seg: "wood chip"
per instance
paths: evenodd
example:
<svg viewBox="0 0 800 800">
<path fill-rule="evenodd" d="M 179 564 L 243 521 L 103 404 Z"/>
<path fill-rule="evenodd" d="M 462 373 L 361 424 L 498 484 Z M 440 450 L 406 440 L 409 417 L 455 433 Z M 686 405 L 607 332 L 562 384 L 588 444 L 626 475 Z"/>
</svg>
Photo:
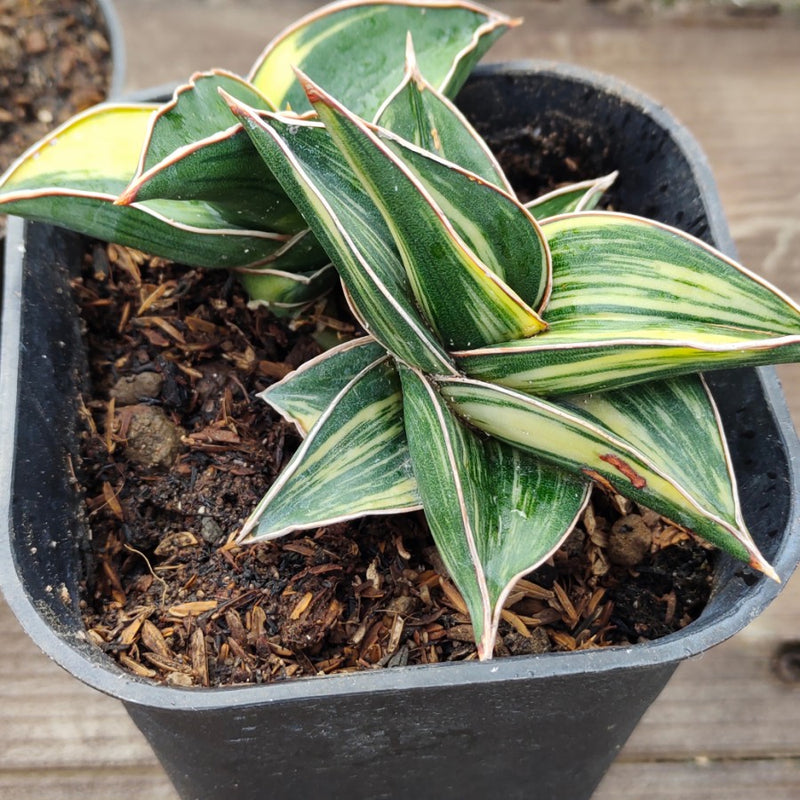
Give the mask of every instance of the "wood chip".
<svg viewBox="0 0 800 800">
<path fill-rule="evenodd" d="M 126 626 L 117 638 L 117 642 L 124 646 L 129 646 L 137 640 L 142 625 L 146 618 L 146 614 L 142 614 L 134 619 L 131 623 Z"/>
<path fill-rule="evenodd" d="M 168 658 L 173 655 L 172 651 L 158 627 L 154 623 L 145 618 L 141 626 L 141 642 L 153 653 Z"/>
<path fill-rule="evenodd" d="M 145 298 L 137 310 L 136 315 L 140 316 L 153 306 L 171 287 L 167 282 L 158 285 L 154 288 L 150 286 L 145 288 L 152 290 Z"/>
<path fill-rule="evenodd" d="M 389 655 L 393 654 L 398 649 L 405 624 L 403 619 L 398 613 L 395 617 L 391 627 L 389 640 L 385 648 L 385 653 Z"/>
<path fill-rule="evenodd" d="M 120 663 L 134 674 L 140 677 L 151 679 L 157 677 L 158 673 L 154 670 L 149 668 L 137 661 L 131 658 L 122 651 L 118 656 Z"/>
<path fill-rule="evenodd" d="M 186 340 L 182 333 L 170 322 L 165 318 L 157 316 L 147 316 L 134 319 L 134 324 L 138 326 L 149 327 L 156 327 L 180 344 L 185 344 Z"/>
<path fill-rule="evenodd" d="M 439 584 L 446 599 L 448 604 L 465 614 L 468 614 L 468 609 L 461 595 L 453 585 L 447 580 L 440 576 L 439 580 Z"/>
<path fill-rule="evenodd" d="M 218 604 L 216 600 L 201 600 L 181 603 L 170 607 L 167 612 L 170 616 L 178 618 L 183 618 L 190 615 L 196 616 L 216 609 Z"/>
<path fill-rule="evenodd" d="M 312 592 L 306 592 L 294 607 L 290 615 L 290 620 L 298 620 L 308 608 L 314 596 Z"/>
<path fill-rule="evenodd" d="M 113 488 L 109 482 L 105 481 L 103 483 L 103 494 L 106 505 L 119 520 L 124 520 L 124 513 L 121 505 Z"/>
<path fill-rule="evenodd" d="M 531 632 L 520 617 L 509 610 L 504 608 L 501 612 L 502 619 L 511 624 L 518 633 L 527 638 L 531 637 Z"/>
<path fill-rule="evenodd" d="M 199 684 L 205 686 L 209 686 L 209 680 L 208 665 L 204 631 L 199 627 L 194 630 L 190 640 L 190 649 L 192 664 L 192 670 Z"/>
<path fill-rule="evenodd" d="M 240 645 L 244 645 L 247 641 L 248 637 L 240 616 L 235 609 L 228 609 L 225 614 L 225 619 L 232 638 Z"/>
<path fill-rule="evenodd" d="M 546 589 L 531 581 L 526 579 L 519 579 L 515 585 L 515 591 L 523 592 L 528 597 L 535 599 L 540 599 L 549 600 L 555 595 L 552 590 Z"/>
<path fill-rule="evenodd" d="M 559 605 L 563 611 L 566 617 L 566 623 L 570 628 L 578 624 L 580 618 L 574 606 L 566 592 L 557 581 L 554 585 L 555 594 Z"/>
</svg>

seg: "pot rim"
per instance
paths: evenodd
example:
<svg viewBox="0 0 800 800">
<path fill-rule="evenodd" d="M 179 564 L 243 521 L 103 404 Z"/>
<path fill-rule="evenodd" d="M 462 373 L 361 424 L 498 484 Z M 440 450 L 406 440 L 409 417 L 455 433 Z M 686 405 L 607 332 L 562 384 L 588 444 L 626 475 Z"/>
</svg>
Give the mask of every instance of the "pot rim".
<svg viewBox="0 0 800 800">
<path fill-rule="evenodd" d="M 303 678 L 274 684 L 217 688 L 182 688 L 153 683 L 127 673 L 90 644 L 83 632 L 58 633 L 47 623 L 23 585 L 15 566 L 8 523 L 11 507 L 12 457 L 8 446 L 0 454 L 0 582 L 7 601 L 25 629 L 47 655 L 85 683 L 128 704 L 179 711 L 212 710 L 378 692 L 399 692 L 415 688 L 432 689 L 469 683 L 488 683 L 662 666 L 695 656 L 734 635 L 752 621 L 776 597 L 800 559 L 800 536 L 785 535 L 772 563 L 785 582 L 781 586 L 761 576 L 748 588 L 745 599 L 701 617 L 682 630 L 646 644 L 560 653 L 502 658 L 485 662 L 459 662 L 394 668 L 314 678 Z M 733 245 L 706 158 L 693 136 L 667 111 L 645 95 L 614 78 L 587 69 L 544 61 L 524 61 L 478 67 L 477 75 L 515 75 L 532 71 L 568 78 L 603 88 L 644 110 L 669 132 L 692 166 L 707 210 L 711 232 L 721 249 L 733 252 Z M 11 217 L 7 230 L 0 373 L 0 441 L 14 442 L 17 399 L 16 388 L 22 285 L 22 267 L 27 222 Z M 790 502 L 786 532 L 792 530 L 791 521 L 799 518 L 800 478 L 791 455 L 800 452 L 799 444 L 774 368 L 755 369 L 786 451 Z M 724 587 L 714 596 L 724 606 L 726 592 Z"/>
<path fill-rule="evenodd" d="M 126 67 L 126 52 L 124 32 L 113 0 L 96 0 L 97 5 L 103 17 L 109 41 L 112 70 L 106 99 L 113 100 L 117 99 L 122 95 L 124 86 Z"/>
</svg>

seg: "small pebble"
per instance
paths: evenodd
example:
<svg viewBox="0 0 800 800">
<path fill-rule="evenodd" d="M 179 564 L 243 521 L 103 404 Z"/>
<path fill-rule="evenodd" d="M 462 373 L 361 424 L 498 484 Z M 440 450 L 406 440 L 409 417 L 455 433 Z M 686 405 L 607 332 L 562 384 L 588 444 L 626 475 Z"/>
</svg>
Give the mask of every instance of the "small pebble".
<svg viewBox="0 0 800 800">
<path fill-rule="evenodd" d="M 607 552 L 608 558 L 612 563 L 620 566 L 633 567 L 639 564 L 650 551 L 652 543 L 652 533 L 640 515 L 636 514 L 630 514 L 618 519 L 613 525 L 609 537 Z"/>
<path fill-rule="evenodd" d="M 120 378 L 111 390 L 110 396 L 116 400 L 119 405 L 133 405 L 148 399 L 153 399 L 159 396 L 164 381 L 160 374 L 153 372 L 145 372 Z"/>
<path fill-rule="evenodd" d="M 135 406 L 127 432 L 127 451 L 129 458 L 147 467 L 171 467 L 182 448 L 181 438 L 184 431 L 170 420 L 161 409 L 153 406 Z"/>
</svg>

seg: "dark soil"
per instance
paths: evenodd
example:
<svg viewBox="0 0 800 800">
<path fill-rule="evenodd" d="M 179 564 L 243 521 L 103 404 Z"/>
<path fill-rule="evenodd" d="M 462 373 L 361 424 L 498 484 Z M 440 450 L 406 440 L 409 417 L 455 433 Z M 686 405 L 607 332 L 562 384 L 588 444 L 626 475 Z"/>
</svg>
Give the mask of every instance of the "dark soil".
<svg viewBox="0 0 800 800">
<path fill-rule="evenodd" d="M 76 113 L 102 101 L 107 95 L 111 80 L 112 66 L 109 40 L 103 19 L 95 0 L 0 0 L 0 173 L 4 172 L 15 158 L 54 128 Z M 0 234 L 2 234 L 4 217 L 0 216 Z"/>
<path fill-rule="evenodd" d="M 112 70 L 109 41 L 102 17 L 94 0 L 0 0 L 0 171 L 4 170 L 21 152 L 75 113 L 102 101 L 107 96 Z"/>
<path fill-rule="evenodd" d="M 368 518 L 238 549 L 221 547 L 257 502 L 300 442 L 294 430 L 254 395 L 317 352 L 315 315 L 288 326 L 263 309 L 251 310 L 237 285 L 225 275 L 177 268 L 120 247 L 96 245 L 87 257 L 85 273 L 75 288 L 85 317 L 94 393 L 86 399 L 81 473 L 93 530 L 95 569 L 86 587 L 84 614 L 91 639 L 133 672 L 180 685 L 216 685 L 265 682 L 338 671 L 476 658 L 472 629 L 462 601 L 440 564 L 422 514 Z M 651 513 L 597 490 L 582 522 L 555 557 L 519 584 L 506 605 L 496 656 L 631 643 L 675 631 L 695 618 L 707 600 L 711 570 L 708 551 L 690 535 Z"/>
</svg>

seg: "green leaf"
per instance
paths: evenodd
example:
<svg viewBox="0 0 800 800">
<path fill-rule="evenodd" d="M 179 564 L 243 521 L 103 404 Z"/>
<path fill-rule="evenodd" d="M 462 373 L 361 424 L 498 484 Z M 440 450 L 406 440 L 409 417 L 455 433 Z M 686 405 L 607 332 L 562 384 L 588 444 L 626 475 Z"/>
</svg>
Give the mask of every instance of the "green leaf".
<svg viewBox="0 0 800 800">
<path fill-rule="evenodd" d="M 498 438 L 529 451 L 562 468 L 587 476 L 691 529 L 715 545 L 774 577 L 775 573 L 759 553 L 742 521 L 727 451 L 715 407 L 699 378 L 689 376 L 606 393 L 596 397 L 570 398 L 558 404 L 498 386 L 467 379 L 441 379 L 442 394 L 472 424 Z"/>
<path fill-rule="evenodd" d="M 277 116 L 266 118 L 230 99 L 234 111 L 241 120 L 259 152 L 304 216 L 335 264 L 359 317 L 365 321 L 365 329 L 402 360 L 433 373 L 454 372 L 450 358 L 436 340 L 415 308 L 403 267 L 382 217 L 321 125 Z"/>
<path fill-rule="evenodd" d="M 385 349 L 369 336 L 346 342 L 306 362 L 281 380 L 273 384 L 258 395 L 286 419 L 297 427 L 299 433 L 305 436 L 343 388 L 366 368 L 385 355 Z"/>
<path fill-rule="evenodd" d="M 619 172 L 614 172 L 598 179 L 585 181 L 560 187 L 525 204 L 527 208 L 537 220 L 543 220 L 558 215 L 575 212 L 589 211 L 595 208 L 604 194 L 617 178 Z"/>
<path fill-rule="evenodd" d="M 475 256 L 531 307 L 540 309 L 546 300 L 551 278 L 549 248 L 538 223 L 514 197 L 453 163 L 444 161 L 377 130 L 385 145 L 407 166 L 413 177 L 427 192 L 461 239 Z"/>
<path fill-rule="evenodd" d="M 0 178 L 0 210 L 37 220 L 63 226 L 87 235 L 133 247 L 192 266 L 233 268 L 270 260 L 275 253 L 284 250 L 291 237 L 233 226 L 214 209 L 204 202 L 153 201 L 126 207 L 115 205 L 116 198 L 125 187 L 134 171 L 154 107 L 147 105 L 110 105 L 96 108 L 75 117 L 35 145 Z"/>
<path fill-rule="evenodd" d="M 380 109 L 376 119 L 376 124 L 425 151 L 429 152 L 455 164 L 513 195 L 513 190 L 501 167 L 481 136 L 476 131 L 457 107 L 445 96 L 428 83 L 419 70 L 410 35 L 407 44 L 405 73 L 401 83 Z"/>
<path fill-rule="evenodd" d="M 366 367 L 337 394 L 315 424 L 295 454 L 246 522 L 237 538 L 241 542 L 276 538 L 294 530 L 320 527 L 370 514 L 398 513 L 418 509 L 420 503 L 408 453 L 404 429 L 400 382 L 390 357 L 386 353 Z"/>
<path fill-rule="evenodd" d="M 457 233 L 442 211 L 409 169 L 380 140 L 370 127 L 305 77 L 303 82 L 320 118 L 383 216 L 399 249 L 417 304 L 445 347 L 463 348 L 531 335 L 543 329 L 544 325 L 536 313 L 475 254 Z"/>
<path fill-rule="evenodd" d="M 178 87 L 170 101 L 160 106 L 153 119 L 140 164 L 140 174 L 148 171 L 186 147 L 215 138 L 237 124 L 227 104 L 220 95 L 220 89 L 252 107 L 265 111 L 275 111 L 274 107 L 264 95 L 241 77 L 223 70 L 212 70 L 207 72 L 195 73 L 187 83 Z"/>
<path fill-rule="evenodd" d="M 171 101 L 160 107 L 153 118 L 136 173 L 119 200 L 124 204 L 151 199 L 204 200 L 210 203 L 226 218 L 238 226 L 256 227 L 281 233 L 297 233 L 306 227 L 301 216 L 270 172 L 220 94 L 220 88 L 255 109 L 270 110 L 269 102 L 240 77 L 220 70 L 194 75 L 191 81 L 176 90 Z"/>
<path fill-rule="evenodd" d="M 236 271 L 239 281 L 248 293 L 251 303 L 262 305 L 275 309 L 295 309 L 304 307 L 320 298 L 335 285 L 338 276 L 333 265 L 329 264 L 316 271 L 292 273 L 269 269 L 240 269 Z"/>
<path fill-rule="evenodd" d="M 372 2 L 368 1 L 331 4 L 302 18 L 269 44 L 251 71 L 249 80 L 279 108 L 302 112 L 311 110 L 305 95 L 292 70 L 297 68 L 325 83 L 330 91 L 361 116 L 372 119 L 380 106 L 402 79 L 406 36 L 409 31 L 414 39 L 422 71 L 445 95 L 454 96 L 478 60 L 504 31 L 517 23 L 501 13 L 466 2 L 441 3 L 412 0 L 408 2 Z M 331 64 L 342 64 L 348 67 L 332 71 Z"/>
<path fill-rule="evenodd" d="M 283 233 L 297 233 L 307 226 L 295 206 L 289 200 L 256 151 L 246 133 L 237 125 L 223 132 L 212 141 L 204 140 L 185 147 L 142 174 L 137 174 L 121 194 L 120 202 L 124 204 L 151 199 L 203 200 L 214 206 L 226 219 L 239 226 L 248 226 Z"/>
<path fill-rule="evenodd" d="M 503 604 L 515 582 L 549 557 L 571 531 L 587 500 L 589 483 L 547 466 L 520 450 L 477 435 L 453 415 L 433 384 L 420 373 L 401 368 L 408 443 L 424 508 L 438 549 L 469 610 L 480 659 L 491 658 Z"/>
<path fill-rule="evenodd" d="M 772 286 L 708 245 L 678 230 L 650 220 L 617 213 L 595 211 L 559 217 L 545 222 L 542 226 L 551 249 L 553 261 L 553 289 L 547 309 L 548 324 L 577 318 L 606 319 L 638 317 L 644 325 L 651 319 L 669 319 L 696 325 L 702 330 L 708 325 L 727 326 L 744 331 L 759 332 L 771 337 L 798 334 L 799 307 Z"/>
<path fill-rule="evenodd" d="M 800 359 L 800 335 L 771 337 L 756 333 L 720 326 L 699 330 L 697 325 L 666 320 L 644 320 L 633 314 L 627 319 L 596 319 L 578 318 L 555 323 L 545 332 L 535 337 L 472 350 L 452 353 L 460 370 L 474 378 L 493 382 L 539 395 L 556 395 L 608 390 L 655 379 L 737 366 L 751 366 L 793 362 Z"/>
<path fill-rule="evenodd" d="M 553 252 L 553 291 L 545 314 L 550 328 L 538 337 L 454 353 L 458 366 L 470 376 L 545 395 L 603 390 L 655 379 L 718 368 L 795 361 L 800 357 L 800 308 L 776 289 L 713 249 L 680 232 L 639 218 L 605 213 L 588 213 L 546 221 L 543 226 Z"/>
</svg>

